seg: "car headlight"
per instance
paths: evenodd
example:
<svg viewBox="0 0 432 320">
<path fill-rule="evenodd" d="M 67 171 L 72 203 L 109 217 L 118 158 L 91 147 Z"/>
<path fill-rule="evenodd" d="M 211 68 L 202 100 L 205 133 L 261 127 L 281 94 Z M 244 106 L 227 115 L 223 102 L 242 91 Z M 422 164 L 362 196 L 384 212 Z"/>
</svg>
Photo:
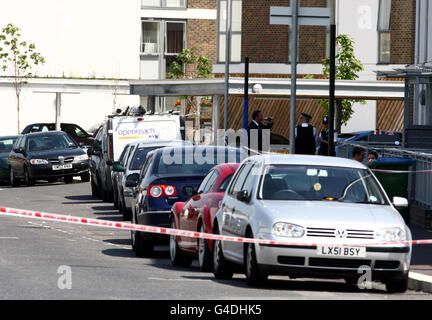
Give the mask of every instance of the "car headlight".
<svg viewBox="0 0 432 320">
<path fill-rule="evenodd" d="M 301 226 L 295 224 L 282 222 L 279 222 L 274 224 L 272 230 L 272 234 L 277 236 L 290 237 L 299 238 L 303 236 L 305 232 L 304 228 Z"/>
<path fill-rule="evenodd" d="M 88 160 L 88 155 L 86 154 L 82 154 L 84 155 L 76 156 L 74 158 L 75 161 L 79 161 Z"/>
<path fill-rule="evenodd" d="M 376 238 L 381 241 L 386 242 L 390 242 L 405 241 L 405 233 L 401 228 L 395 227 L 391 227 L 393 228 L 384 228 L 377 231 L 376 232 Z"/>
<path fill-rule="evenodd" d="M 32 159 L 31 158 L 30 163 L 33 165 L 48 164 L 49 162 L 47 160 L 43 159 Z"/>
</svg>

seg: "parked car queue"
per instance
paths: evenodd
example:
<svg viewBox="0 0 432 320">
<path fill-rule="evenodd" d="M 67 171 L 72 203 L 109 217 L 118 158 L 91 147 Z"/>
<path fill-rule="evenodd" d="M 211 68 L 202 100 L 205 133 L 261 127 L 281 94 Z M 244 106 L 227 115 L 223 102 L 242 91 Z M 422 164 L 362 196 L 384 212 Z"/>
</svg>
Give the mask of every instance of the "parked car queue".
<svg viewBox="0 0 432 320">
<path fill-rule="evenodd" d="M 390 200 L 379 182 L 368 168 L 356 161 L 332 157 L 289 155 L 271 155 L 248 157 L 238 148 L 209 146 L 176 145 L 153 144 L 150 151 L 145 149 L 146 143 L 136 143 L 133 152 L 130 145 L 126 147 L 123 157 L 126 161 L 113 164 L 113 179 L 117 173 L 126 173 L 124 165 L 133 163 L 134 155 L 143 154 L 140 170 L 122 177 L 122 184 L 131 191 L 131 219 L 133 223 L 232 236 L 304 243 L 304 246 L 275 246 L 204 240 L 179 236 L 166 236 L 143 232 L 131 231 L 132 248 L 138 256 L 151 256 L 154 245 L 169 244 L 170 258 L 173 266 L 189 266 L 194 259 L 198 259 L 200 271 L 212 271 L 217 279 L 228 279 L 238 272 L 245 273 L 248 284 L 259 285 L 266 281 L 269 275 L 286 275 L 293 277 L 343 278 L 348 284 L 357 284 L 359 266 L 367 266 L 371 269 L 373 279 L 384 283 L 389 292 L 403 292 L 407 290 L 411 251 L 411 246 L 396 243 L 411 240 L 411 232 L 396 209 L 407 205 L 407 199 L 395 197 Z M 227 155 L 221 162 L 201 162 L 192 155 L 198 154 L 207 159 L 206 154 L 220 154 L 221 150 Z M 181 154 L 179 163 L 167 163 L 173 154 Z M 376 246 L 376 242 L 395 242 L 394 246 Z M 118 204 L 126 200 L 118 198 Z M 227 157 L 232 152 L 236 157 Z"/>
</svg>

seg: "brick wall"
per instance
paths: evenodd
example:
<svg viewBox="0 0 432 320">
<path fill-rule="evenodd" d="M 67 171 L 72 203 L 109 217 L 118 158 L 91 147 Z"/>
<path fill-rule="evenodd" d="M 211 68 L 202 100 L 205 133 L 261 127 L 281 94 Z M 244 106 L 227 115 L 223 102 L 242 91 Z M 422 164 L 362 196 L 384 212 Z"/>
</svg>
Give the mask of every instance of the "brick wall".
<svg viewBox="0 0 432 320">
<path fill-rule="evenodd" d="M 270 25 L 270 6 L 290 6 L 290 0 L 272 0 L 268 1 L 256 0 L 242 1 L 242 61 L 246 56 L 254 63 L 288 63 L 288 26 L 282 25 Z M 299 26 L 299 63 L 320 63 L 325 54 L 325 27 L 305 26 Z M 326 7 L 326 0 L 304 0 L 300 2 L 300 6 L 307 7 Z"/>
<path fill-rule="evenodd" d="M 416 7 L 415 0 L 392 0 L 391 11 L 391 37 L 390 64 L 410 64 L 414 63 L 415 25 Z"/>
<path fill-rule="evenodd" d="M 187 0 L 188 9 L 189 8 L 210 9 L 216 9 L 217 7 L 217 0 Z"/>
<path fill-rule="evenodd" d="M 196 48 L 196 55 L 203 55 L 210 59 L 212 64 L 216 63 L 216 20 L 199 20 L 187 20 L 187 48 Z M 195 75 L 195 67 L 188 66 L 186 72 L 189 77 Z"/>
</svg>

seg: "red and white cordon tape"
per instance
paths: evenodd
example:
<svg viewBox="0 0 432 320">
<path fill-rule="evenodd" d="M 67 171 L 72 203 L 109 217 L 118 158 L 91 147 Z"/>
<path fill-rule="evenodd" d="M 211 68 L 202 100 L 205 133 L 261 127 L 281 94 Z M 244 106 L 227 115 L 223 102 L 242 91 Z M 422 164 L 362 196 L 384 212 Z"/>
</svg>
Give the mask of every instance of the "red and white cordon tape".
<svg viewBox="0 0 432 320">
<path fill-rule="evenodd" d="M 374 172 L 387 173 L 432 173 L 432 170 L 416 170 L 410 171 L 412 170 L 395 170 L 377 169 L 370 169 Z"/>
<path fill-rule="evenodd" d="M 62 215 L 19 209 L 0 207 L 0 215 L 14 216 L 17 217 L 38 219 L 50 221 L 93 226 L 132 231 L 137 231 L 153 233 L 188 237 L 193 238 L 200 238 L 212 240 L 216 240 L 236 242 L 264 244 L 267 245 L 290 246 L 316 246 L 320 245 L 333 246 L 387 246 L 417 244 L 432 244 L 432 239 L 406 241 L 392 242 L 368 243 L 349 243 L 351 244 L 337 243 L 332 244 L 330 243 L 304 243 L 280 241 L 238 237 L 233 237 L 215 234 L 204 233 L 152 226 L 135 224 L 123 222 L 105 221 L 89 218 L 85 218 L 67 215 Z"/>
</svg>

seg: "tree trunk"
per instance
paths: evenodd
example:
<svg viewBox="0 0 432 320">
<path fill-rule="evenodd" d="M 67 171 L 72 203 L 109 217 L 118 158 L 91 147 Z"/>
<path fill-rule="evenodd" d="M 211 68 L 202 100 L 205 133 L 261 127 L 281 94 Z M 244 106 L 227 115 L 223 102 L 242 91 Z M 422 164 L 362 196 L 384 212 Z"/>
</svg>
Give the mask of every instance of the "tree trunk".
<svg viewBox="0 0 432 320">
<path fill-rule="evenodd" d="M 19 94 L 16 95 L 17 99 L 17 125 L 18 135 L 21 134 L 20 125 L 20 98 Z"/>
</svg>

